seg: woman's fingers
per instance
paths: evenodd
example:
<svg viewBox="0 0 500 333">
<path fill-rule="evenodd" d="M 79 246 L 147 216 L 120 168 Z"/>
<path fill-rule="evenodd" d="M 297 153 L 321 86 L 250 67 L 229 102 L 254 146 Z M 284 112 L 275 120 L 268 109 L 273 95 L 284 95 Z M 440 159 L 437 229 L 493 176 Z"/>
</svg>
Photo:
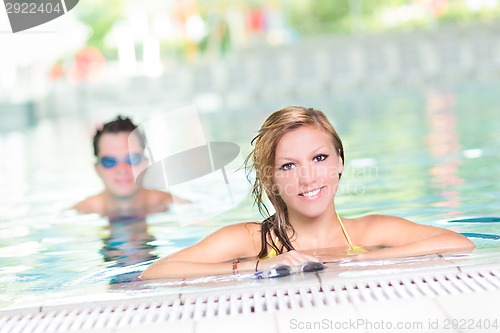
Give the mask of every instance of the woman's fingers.
<svg viewBox="0 0 500 333">
<path fill-rule="evenodd" d="M 275 265 L 287 265 L 293 267 L 299 266 L 307 262 L 319 262 L 318 258 L 314 256 L 305 254 L 293 250 L 272 258 L 260 261 L 259 266 L 260 270 L 268 269 Z"/>
<path fill-rule="evenodd" d="M 315 256 L 303 254 L 304 258 L 309 262 L 320 262 L 320 258 L 319 258 Z"/>
<path fill-rule="evenodd" d="M 300 252 L 295 251 L 291 251 L 289 252 L 288 252 L 290 259 L 289 257 L 290 262 L 290 266 L 299 266 L 303 264 L 304 263 L 312 261 L 315 262 L 320 261 L 315 257 L 311 255 L 304 254 Z"/>
</svg>

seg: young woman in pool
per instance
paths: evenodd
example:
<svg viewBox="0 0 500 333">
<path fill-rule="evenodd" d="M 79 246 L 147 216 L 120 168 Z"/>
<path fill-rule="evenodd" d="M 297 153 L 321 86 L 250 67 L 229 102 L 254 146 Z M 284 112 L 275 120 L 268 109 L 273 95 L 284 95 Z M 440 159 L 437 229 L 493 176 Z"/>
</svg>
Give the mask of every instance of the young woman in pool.
<svg viewBox="0 0 500 333">
<path fill-rule="evenodd" d="M 254 148 L 247 160 L 257 173 L 252 192 L 261 212 L 269 217 L 261 223 L 257 222 L 240 223 L 224 227 L 194 245 L 156 261 L 142 273 L 141 279 L 196 276 L 214 274 L 226 274 L 267 270 L 274 265 L 299 266 L 307 262 L 319 262 L 350 256 L 354 259 L 368 259 L 412 256 L 453 251 L 467 251 L 474 248 L 474 244 L 464 236 L 449 230 L 414 223 L 402 218 L 383 215 L 371 215 L 354 218 L 343 218 L 338 215 L 334 200 L 344 166 L 344 152 L 342 143 L 336 131 L 321 111 L 300 107 L 287 107 L 269 116 L 253 141 Z M 264 202 L 266 195 L 277 213 L 270 217 Z"/>
</svg>

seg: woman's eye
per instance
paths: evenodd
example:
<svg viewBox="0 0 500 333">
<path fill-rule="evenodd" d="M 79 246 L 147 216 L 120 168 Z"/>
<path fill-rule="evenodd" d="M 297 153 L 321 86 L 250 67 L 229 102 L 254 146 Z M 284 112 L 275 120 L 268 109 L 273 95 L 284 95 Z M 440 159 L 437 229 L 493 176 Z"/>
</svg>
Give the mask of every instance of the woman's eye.
<svg viewBox="0 0 500 333">
<path fill-rule="evenodd" d="M 328 157 L 328 155 L 322 154 L 316 156 L 312 159 L 317 162 L 326 160 Z"/>
<path fill-rule="evenodd" d="M 287 164 L 283 164 L 280 168 L 280 170 L 282 170 L 286 171 L 291 169 L 295 166 L 294 165 L 293 163 L 285 163 Z"/>
</svg>

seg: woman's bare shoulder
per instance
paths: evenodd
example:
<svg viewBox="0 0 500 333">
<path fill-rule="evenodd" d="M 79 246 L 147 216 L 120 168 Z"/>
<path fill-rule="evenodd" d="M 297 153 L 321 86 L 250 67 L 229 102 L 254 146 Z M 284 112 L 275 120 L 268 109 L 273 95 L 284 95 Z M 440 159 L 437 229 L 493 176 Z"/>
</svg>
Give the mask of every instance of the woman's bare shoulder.
<svg viewBox="0 0 500 333">
<path fill-rule="evenodd" d="M 241 222 L 239 223 L 232 224 L 223 227 L 216 232 L 223 235 L 234 236 L 240 235 L 243 236 L 250 236 L 253 238 L 256 234 L 260 234 L 260 222 Z"/>
<path fill-rule="evenodd" d="M 386 234 L 393 234 L 397 231 L 399 232 L 402 228 L 406 228 L 410 225 L 414 225 L 414 223 L 403 218 L 388 215 L 378 214 L 371 214 L 352 218 L 342 219 L 353 241 L 365 245 L 369 245 L 375 242 L 378 242 L 378 239 L 384 238 Z"/>
<path fill-rule="evenodd" d="M 413 224 L 413 222 L 403 218 L 395 216 L 380 214 L 371 214 L 348 219 L 345 219 L 354 226 L 364 227 L 377 226 L 382 224 L 405 223 L 403 224 L 409 223 Z"/>
<path fill-rule="evenodd" d="M 237 223 L 224 227 L 220 231 L 224 236 L 230 238 L 235 246 L 240 245 L 245 248 L 250 249 L 252 253 L 256 251 L 260 250 L 261 242 L 260 232 L 261 230 L 261 224 L 258 222 L 240 222 L 242 223 Z M 246 254 L 247 257 L 250 254 Z"/>
<path fill-rule="evenodd" d="M 250 257 L 255 256 L 260 248 L 259 238 L 256 236 L 260 230 L 258 223 L 250 222 L 244 222 L 227 225 L 210 234 L 198 243 L 175 254 L 170 257 L 179 260 L 191 259 L 202 254 L 208 257 L 214 262 L 219 262 L 240 257 Z"/>
<path fill-rule="evenodd" d="M 402 217 L 379 214 L 373 214 L 350 220 L 350 228 L 364 244 L 368 245 L 372 244 L 379 245 L 381 244 L 393 246 L 403 244 L 434 235 L 443 231 L 443 229 L 428 225 L 416 223 Z"/>
</svg>

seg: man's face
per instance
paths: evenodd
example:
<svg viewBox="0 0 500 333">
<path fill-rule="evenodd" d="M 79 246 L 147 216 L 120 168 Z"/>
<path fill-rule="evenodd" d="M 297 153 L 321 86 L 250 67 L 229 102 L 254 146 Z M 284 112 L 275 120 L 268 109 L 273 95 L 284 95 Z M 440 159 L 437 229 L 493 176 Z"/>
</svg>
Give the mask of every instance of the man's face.
<svg viewBox="0 0 500 333">
<path fill-rule="evenodd" d="M 107 191 L 113 196 L 119 199 L 126 199 L 136 194 L 140 187 L 135 183 L 133 167 L 137 175 L 147 164 L 143 155 L 143 151 L 136 137 L 132 136 L 129 143 L 129 132 L 120 132 L 118 133 L 106 133 L 102 135 L 99 141 L 98 148 L 99 153 L 98 157 L 99 161 L 95 165 L 96 172 L 102 180 Z"/>
</svg>

